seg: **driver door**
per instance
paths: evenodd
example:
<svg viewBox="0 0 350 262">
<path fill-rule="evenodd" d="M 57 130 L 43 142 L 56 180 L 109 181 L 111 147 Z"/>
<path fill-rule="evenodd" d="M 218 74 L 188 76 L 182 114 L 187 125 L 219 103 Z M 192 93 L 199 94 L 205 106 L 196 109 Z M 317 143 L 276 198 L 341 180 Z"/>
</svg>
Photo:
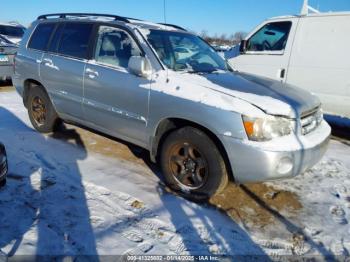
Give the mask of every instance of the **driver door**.
<svg viewBox="0 0 350 262">
<path fill-rule="evenodd" d="M 231 60 L 230 61 L 231 66 L 239 71 L 265 77 L 283 82 L 286 81 L 288 67 L 294 36 L 296 29 L 298 20 L 283 20 L 285 21 L 269 22 L 265 24 L 257 30 L 247 39 L 246 52 Z"/>
<path fill-rule="evenodd" d="M 86 63 L 84 78 L 84 93 L 83 106 L 85 119 L 96 128 L 106 133 L 123 139 L 139 145 L 146 145 L 148 142 L 145 130 L 146 129 L 148 114 L 148 103 L 150 88 L 150 80 L 133 74 L 128 69 L 128 63 L 131 56 L 142 56 L 143 54 L 134 37 L 129 32 L 118 27 L 101 25 L 98 29 L 97 38 L 93 59 Z"/>
</svg>

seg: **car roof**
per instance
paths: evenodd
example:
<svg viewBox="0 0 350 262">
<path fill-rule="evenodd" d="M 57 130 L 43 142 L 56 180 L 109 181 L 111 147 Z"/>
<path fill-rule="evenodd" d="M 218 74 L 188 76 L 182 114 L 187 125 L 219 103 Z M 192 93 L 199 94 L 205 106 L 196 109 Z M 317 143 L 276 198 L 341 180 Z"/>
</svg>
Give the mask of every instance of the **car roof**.
<svg viewBox="0 0 350 262">
<path fill-rule="evenodd" d="M 179 31 L 186 32 L 187 30 L 177 25 L 161 23 L 157 23 L 131 18 L 114 15 L 103 14 L 83 13 L 58 13 L 56 14 L 52 14 L 42 15 L 37 18 L 37 20 L 41 21 L 45 20 L 46 21 L 58 22 L 71 21 L 84 21 L 99 22 L 103 22 L 120 25 L 127 25 L 130 27 L 135 27 L 140 29 L 149 30 Z"/>
<path fill-rule="evenodd" d="M 305 15 L 292 15 L 280 16 L 269 18 L 268 20 L 288 19 L 295 18 L 312 17 L 316 17 L 333 16 L 350 16 L 350 12 L 322 12 L 318 13 L 312 13 Z"/>
<path fill-rule="evenodd" d="M 24 26 L 16 22 L 0 22 L 0 25 L 7 26 L 17 27 L 24 28 Z"/>
</svg>

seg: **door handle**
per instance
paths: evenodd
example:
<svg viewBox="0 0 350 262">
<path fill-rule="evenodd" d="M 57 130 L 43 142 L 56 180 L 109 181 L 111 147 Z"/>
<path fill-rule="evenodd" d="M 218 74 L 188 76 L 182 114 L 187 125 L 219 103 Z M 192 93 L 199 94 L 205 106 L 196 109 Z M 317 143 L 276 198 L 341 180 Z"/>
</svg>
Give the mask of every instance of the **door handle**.
<svg viewBox="0 0 350 262">
<path fill-rule="evenodd" d="M 85 72 L 88 76 L 88 77 L 93 79 L 94 78 L 99 76 L 99 73 L 97 71 L 93 70 L 90 68 L 86 68 Z"/>
<path fill-rule="evenodd" d="M 286 69 L 282 68 L 279 70 L 279 77 L 282 79 L 286 78 L 285 77 Z"/>
<path fill-rule="evenodd" d="M 44 65 L 49 67 L 53 67 L 53 61 L 51 59 L 45 58 L 41 61 L 43 61 Z"/>
<path fill-rule="evenodd" d="M 59 68 L 56 66 L 54 64 L 52 60 L 47 58 L 44 58 L 42 61 L 45 66 L 56 70 L 59 71 Z"/>
<path fill-rule="evenodd" d="M 53 65 L 53 61 L 51 59 L 45 58 L 43 60 L 44 64 L 49 66 L 50 64 L 52 66 Z"/>
<path fill-rule="evenodd" d="M 52 60 L 48 58 L 44 58 L 43 61 L 52 63 Z"/>
</svg>

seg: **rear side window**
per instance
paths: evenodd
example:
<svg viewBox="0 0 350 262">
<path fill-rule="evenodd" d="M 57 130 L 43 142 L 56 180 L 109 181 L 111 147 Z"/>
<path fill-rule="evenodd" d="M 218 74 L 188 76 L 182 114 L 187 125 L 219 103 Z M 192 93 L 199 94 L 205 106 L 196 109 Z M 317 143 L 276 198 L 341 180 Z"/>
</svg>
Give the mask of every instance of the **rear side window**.
<svg viewBox="0 0 350 262">
<path fill-rule="evenodd" d="M 62 33 L 64 28 L 64 24 L 60 24 L 56 29 L 54 34 L 51 40 L 50 45 L 48 49 L 49 53 L 50 52 L 56 53 L 59 45 L 59 42 L 61 38 Z"/>
<path fill-rule="evenodd" d="M 72 57 L 81 58 L 87 58 L 89 41 L 93 26 L 92 24 L 67 23 L 64 28 L 61 34 L 60 41 L 58 49 L 58 53 Z"/>
<path fill-rule="evenodd" d="M 53 31 L 55 27 L 55 24 L 51 23 L 46 23 L 48 24 L 42 24 L 38 25 L 33 34 L 31 38 L 29 43 L 28 48 L 36 49 L 37 50 L 46 51 L 49 40 Z"/>
</svg>

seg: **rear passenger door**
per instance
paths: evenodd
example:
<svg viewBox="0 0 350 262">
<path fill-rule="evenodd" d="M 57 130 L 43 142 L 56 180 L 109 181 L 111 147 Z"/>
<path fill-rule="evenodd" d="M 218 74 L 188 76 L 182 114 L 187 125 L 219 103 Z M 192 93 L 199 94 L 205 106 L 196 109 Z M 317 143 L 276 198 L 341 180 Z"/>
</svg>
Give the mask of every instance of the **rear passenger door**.
<svg viewBox="0 0 350 262">
<path fill-rule="evenodd" d="M 56 23 L 50 23 L 44 22 L 35 26 L 26 49 L 24 42 L 23 42 L 18 51 L 18 53 L 15 59 L 16 61 L 16 71 L 14 77 L 17 80 L 16 78 L 25 79 L 33 79 L 40 82 L 40 67 L 42 59 L 44 53 L 47 49 L 50 38 L 56 26 Z"/>
<path fill-rule="evenodd" d="M 86 120 L 90 122 L 100 130 L 107 133 L 124 139 L 140 145 L 147 145 L 145 132 L 148 114 L 148 102 L 150 87 L 150 80 L 142 77 L 137 76 L 129 72 L 128 67 L 129 60 L 131 56 L 142 56 L 143 53 L 132 33 L 122 28 L 105 25 L 101 25 L 96 30 L 96 44 L 92 60 L 87 63 L 84 76 L 84 108 Z"/>
<path fill-rule="evenodd" d="M 73 22 L 67 22 L 58 24 L 52 37 L 47 52 L 43 57 L 40 68 L 40 73 L 42 82 L 49 92 L 52 98 L 57 111 L 65 117 L 74 120 L 83 118 L 82 104 L 83 98 L 83 78 L 85 66 L 89 52 L 89 43 L 93 27 L 93 23 Z"/>
</svg>

